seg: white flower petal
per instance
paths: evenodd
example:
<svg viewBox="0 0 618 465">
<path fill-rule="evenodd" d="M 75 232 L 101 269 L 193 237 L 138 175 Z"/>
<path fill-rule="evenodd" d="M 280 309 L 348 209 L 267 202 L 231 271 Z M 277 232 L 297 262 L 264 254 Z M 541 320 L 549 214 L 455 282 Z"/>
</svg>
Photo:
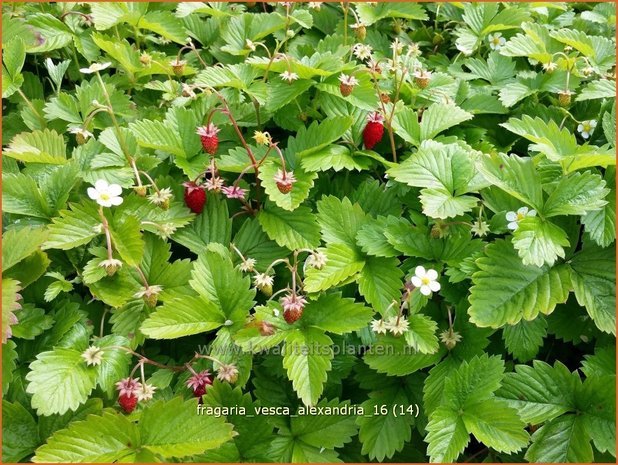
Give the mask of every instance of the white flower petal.
<svg viewBox="0 0 618 465">
<path fill-rule="evenodd" d="M 433 281 L 428 284 L 428 286 L 431 291 L 435 292 L 439 291 L 441 287 L 440 283 L 436 281 Z"/>
<path fill-rule="evenodd" d="M 528 212 L 527 216 L 531 217 L 535 217 L 537 214 L 536 210 L 533 209 Z"/>
<path fill-rule="evenodd" d="M 431 294 L 431 290 L 429 286 L 425 285 L 424 285 L 420 287 L 420 291 L 423 295 L 427 296 Z"/>
<path fill-rule="evenodd" d="M 518 214 L 525 215 L 527 214 L 529 209 L 527 209 L 529 208 L 524 206 L 524 207 L 519 208 L 517 211 Z"/>
<path fill-rule="evenodd" d="M 517 216 L 516 212 L 512 211 L 510 211 L 506 213 L 506 220 L 510 222 L 516 221 L 517 220 Z"/>
<path fill-rule="evenodd" d="M 421 278 L 415 276 L 411 278 L 411 283 L 416 287 L 420 287 L 422 286 L 422 282 Z"/>
<path fill-rule="evenodd" d="M 591 120 L 589 123 L 589 124 L 592 128 L 596 128 L 597 124 L 597 121 L 595 120 Z"/>
<path fill-rule="evenodd" d="M 122 188 L 120 185 L 116 184 L 110 184 L 108 188 L 108 193 L 113 196 L 120 196 L 122 192 Z"/>
<path fill-rule="evenodd" d="M 102 179 L 100 179 L 95 182 L 95 189 L 100 192 L 108 190 L 109 184 L 106 180 Z"/>
<path fill-rule="evenodd" d="M 515 222 L 512 222 L 508 223 L 507 228 L 514 231 L 514 230 L 518 229 L 518 223 L 514 221 Z"/>
<path fill-rule="evenodd" d="M 104 207 L 110 207 L 112 206 L 111 199 L 110 200 L 106 200 L 99 198 L 97 201 L 98 204 Z"/>
<path fill-rule="evenodd" d="M 424 267 L 422 266 L 417 266 L 415 269 L 415 275 L 420 278 L 421 278 L 425 277 L 426 273 L 426 271 Z"/>
<path fill-rule="evenodd" d="M 438 275 L 437 271 L 433 269 L 429 269 L 426 273 L 426 277 L 433 281 L 437 280 L 438 276 Z"/>
<path fill-rule="evenodd" d="M 114 196 L 116 197 L 111 197 L 109 201 L 112 205 L 117 206 L 123 203 L 123 198 L 118 196 Z"/>
<path fill-rule="evenodd" d="M 584 131 L 581 134 L 584 139 L 588 139 L 590 135 L 588 132 Z"/>
<path fill-rule="evenodd" d="M 99 196 L 98 191 L 94 188 L 93 187 L 89 187 L 87 190 L 88 195 L 90 199 L 95 200 L 97 200 Z"/>
<path fill-rule="evenodd" d="M 578 124 L 577 129 L 578 132 L 582 132 L 584 127 L 583 128 L 583 124 Z"/>
</svg>

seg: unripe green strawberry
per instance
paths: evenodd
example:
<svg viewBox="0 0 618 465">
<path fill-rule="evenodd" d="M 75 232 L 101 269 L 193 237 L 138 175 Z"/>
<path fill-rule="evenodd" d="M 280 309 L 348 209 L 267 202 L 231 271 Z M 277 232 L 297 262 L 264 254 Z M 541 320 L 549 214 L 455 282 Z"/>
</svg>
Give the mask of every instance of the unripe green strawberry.
<svg viewBox="0 0 618 465">
<path fill-rule="evenodd" d="M 566 90 L 558 93 L 558 102 L 561 107 L 567 107 L 571 103 L 573 92 L 569 91 L 570 90 Z"/>
</svg>

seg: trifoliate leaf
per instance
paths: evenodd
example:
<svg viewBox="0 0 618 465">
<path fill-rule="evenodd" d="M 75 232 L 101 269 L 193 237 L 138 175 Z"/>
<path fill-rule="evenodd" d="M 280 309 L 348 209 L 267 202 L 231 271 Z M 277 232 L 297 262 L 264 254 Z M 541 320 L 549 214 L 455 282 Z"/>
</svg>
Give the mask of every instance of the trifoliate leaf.
<svg viewBox="0 0 618 465">
<path fill-rule="evenodd" d="M 523 265 L 514 248 L 508 241 L 499 240 L 485 247 L 485 255 L 475 261 L 480 270 L 473 274 L 472 279 L 473 285 L 470 292 L 469 300 L 471 305 L 468 311 L 471 321 L 478 326 L 497 328 L 507 324 L 515 324 L 521 320 L 533 320 L 539 313 L 550 314 L 557 304 L 565 302 L 571 285 L 568 266 L 563 265 L 552 267 L 545 265 L 541 267 Z"/>
<path fill-rule="evenodd" d="M 318 246 L 320 241 L 320 229 L 315 216 L 308 207 L 299 207 L 292 212 L 274 206 L 270 206 L 260 212 L 257 217 L 260 224 L 268 236 L 278 244 L 291 250 L 303 248 L 314 248 Z"/>
<path fill-rule="evenodd" d="M 85 360 L 81 356 L 81 352 L 73 349 L 57 348 L 52 351 L 41 352 L 30 365 L 30 372 L 25 376 L 29 383 L 26 390 L 32 397 L 32 406 L 39 415 L 49 415 L 57 413 L 63 414 L 69 410 L 76 410 L 79 405 L 85 402 L 95 386 L 97 371 L 95 367 L 87 367 Z"/>
</svg>

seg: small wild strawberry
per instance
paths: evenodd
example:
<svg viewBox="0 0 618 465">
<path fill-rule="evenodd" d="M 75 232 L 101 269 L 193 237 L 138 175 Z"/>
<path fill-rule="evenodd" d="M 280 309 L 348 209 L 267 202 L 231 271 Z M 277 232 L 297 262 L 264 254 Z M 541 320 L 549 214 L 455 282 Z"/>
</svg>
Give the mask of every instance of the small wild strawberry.
<svg viewBox="0 0 618 465">
<path fill-rule="evenodd" d="M 201 186 L 192 181 L 183 183 L 184 188 L 185 186 L 184 197 L 185 203 L 190 210 L 198 215 L 202 212 L 207 199 L 205 189 Z"/>
<path fill-rule="evenodd" d="M 389 103 L 390 101 L 390 96 L 386 93 L 381 93 L 380 96 L 381 101 L 384 103 Z"/>
<path fill-rule="evenodd" d="M 204 151 L 212 155 L 216 153 L 218 146 L 219 141 L 217 134 L 220 130 L 213 123 L 209 123 L 207 126 L 197 127 L 196 133 L 201 136 L 201 141 Z"/>
<path fill-rule="evenodd" d="M 383 116 L 378 112 L 373 112 L 368 115 L 368 122 L 363 132 L 363 139 L 365 147 L 370 150 L 382 139 L 384 133 Z"/>
<path fill-rule="evenodd" d="M 307 302 L 305 298 L 294 293 L 290 293 L 282 298 L 281 301 L 284 310 L 283 315 L 285 320 L 288 324 L 292 324 L 302 317 L 304 307 Z"/>
<path fill-rule="evenodd" d="M 293 184 L 297 181 L 295 177 L 293 172 L 289 172 L 279 169 L 277 173 L 274 177 L 278 190 L 283 194 L 287 194 L 292 191 Z"/>
<path fill-rule="evenodd" d="M 118 401 L 119 404 L 125 413 L 130 413 L 136 408 L 138 401 L 137 395 L 131 395 L 125 394 L 119 396 Z"/>
<path fill-rule="evenodd" d="M 180 60 L 176 58 L 170 62 L 170 66 L 171 66 L 174 73 L 177 77 L 181 77 L 183 75 L 186 63 L 186 61 L 184 60 Z"/>
<path fill-rule="evenodd" d="M 428 71 L 420 70 L 414 73 L 415 84 L 421 89 L 425 89 L 429 84 L 430 79 L 432 73 Z"/>
<path fill-rule="evenodd" d="M 354 30 L 356 38 L 361 42 L 365 41 L 367 30 L 366 31 L 366 26 L 363 22 L 359 22 L 351 26 Z"/>
<path fill-rule="evenodd" d="M 186 383 L 189 388 L 193 390 L 194 397 L 201 398 L 206 392 L 206 386 L 212 385 L 212 380 L 210 376 L 210 373 L 207 369 L 199 373 L 196 373 L 188 379 Z"/>
<path fill-rule="evenodd" d="M 341 96 L 345 97 L 349 96 L 352 92 L 354 88 L 359 82 L 355 77 L 344 74 L 339 75 L 340 87 Z"/>
</svg>

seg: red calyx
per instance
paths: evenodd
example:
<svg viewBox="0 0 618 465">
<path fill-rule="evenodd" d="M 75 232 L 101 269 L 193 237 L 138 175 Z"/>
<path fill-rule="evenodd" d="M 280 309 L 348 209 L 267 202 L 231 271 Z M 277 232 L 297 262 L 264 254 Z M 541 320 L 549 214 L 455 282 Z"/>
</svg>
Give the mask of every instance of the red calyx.
<svg viewBox="0 0 618 465">
<path fill-rule="evenodd" d="M 205 189 L 201 186 L 192 181 L 190 182 L 183 183 L 184 188 L 185 186 L 184 197 L 185 203 L 190 210 L 198 215 L 202 212 L 207 199 Z"/>
<path fill-rule="evenodd" d="M 135 409 L 138 402 L 137 396 L 124 394 L 119 396 L 118 401 L 119 404 L 125 413 L 131 413 Z"/>
<path fill-rule="evenodd" d="M 382 139 L 384 132 L 384 127 L 382 123 L 378 122 L 374 122 L 370 121 L 367 124 L 363 132 L 363 139 L 365 147 L 370 150 Z"/>
</svg>

